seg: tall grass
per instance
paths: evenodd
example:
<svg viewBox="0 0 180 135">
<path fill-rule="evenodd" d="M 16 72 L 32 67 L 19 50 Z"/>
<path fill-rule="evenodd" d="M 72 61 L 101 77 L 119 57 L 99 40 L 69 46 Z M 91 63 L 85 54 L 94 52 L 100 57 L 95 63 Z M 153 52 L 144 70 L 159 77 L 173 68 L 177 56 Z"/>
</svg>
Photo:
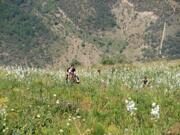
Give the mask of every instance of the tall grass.
<svg viewBox="0 0 180 135">
<path fill-rule="evenodd" d="M 78 85 L 74 84 L 67 84 L 65 81 L 65 72 L 49 70 L 24 68 L 18 67 L 0 67 L 0 134 L 11 135 L 11 134 L 18 135 L 30 134 L 41 135 L 111 135 L 159 135 L 167 132 L 170 126 L 180 121 L 180 67 L 177 65 L 152 64 L 150 65 L 128 65 L 113 67 L 103 68 L 100 76 L 95 69 L 88 71 L 81 69 L 77 70 L 82 82 Z M 158 117 L 151 115 L 153 102 L 159 105 Z M 142 87 L 142 80 L 144 76 L 147 76 L 150 81 L 150 85 L 147 87 Z M 134 105 L 128 104 L 128 102 L 132 101 Z M 127 110 L 128 106 L 132 111 Z M 137 109 L 132 110 L 133 107 Z"/>
</svg>

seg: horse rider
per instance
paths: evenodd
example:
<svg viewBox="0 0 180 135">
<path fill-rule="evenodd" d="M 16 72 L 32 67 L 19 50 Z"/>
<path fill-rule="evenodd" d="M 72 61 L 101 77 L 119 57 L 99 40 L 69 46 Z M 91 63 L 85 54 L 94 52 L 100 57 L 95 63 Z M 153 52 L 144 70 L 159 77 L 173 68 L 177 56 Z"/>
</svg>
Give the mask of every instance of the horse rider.
<svg viewBox="0 0 180 135">
<path fill-rule="evenodd" d="M 79 81 L 80 83 L 79 78 L 76 74 L 76 70 L 73 64 L 71 64 L 71 65 L 68 69 L 67 67 L 66 79 L 67 81 L 70 76 L 74 77 L 76 82 L 79 83 Z"/>
<path fill-rule="evenodd" d="M 143 88 L 144 87 L 148 86 L 150 82 L 149 81 L 147 77 L 148 76 L 144 76 L 144 79 L 142 80 L 143 84 Z"/>
</svg>

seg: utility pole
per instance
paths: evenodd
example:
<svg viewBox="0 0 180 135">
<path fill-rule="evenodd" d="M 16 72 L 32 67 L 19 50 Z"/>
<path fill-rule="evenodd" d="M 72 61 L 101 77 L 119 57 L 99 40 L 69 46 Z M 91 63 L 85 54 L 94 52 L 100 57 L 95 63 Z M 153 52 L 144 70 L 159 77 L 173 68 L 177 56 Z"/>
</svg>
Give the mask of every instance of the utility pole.
<svg viewBox="0 0 180 135">
<path fill-rule="evenodd" d="M 162 55 L 162 51 L 163 43 L 165 38 L 166 28 L 166 22 L 164 22 L 164 26 L 161 40 L 159 50 L 159 55 L 161 56 Z"/>
</svg>

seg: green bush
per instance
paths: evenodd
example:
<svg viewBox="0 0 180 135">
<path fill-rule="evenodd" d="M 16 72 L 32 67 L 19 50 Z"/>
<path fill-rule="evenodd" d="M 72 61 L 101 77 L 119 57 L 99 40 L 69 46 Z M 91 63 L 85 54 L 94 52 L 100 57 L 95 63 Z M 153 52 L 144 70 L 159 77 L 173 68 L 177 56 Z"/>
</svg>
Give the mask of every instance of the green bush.
<svg viewBox="0 0 180 135">
<path fill-rule="evenodd" d="M 81 61 L 80 63 L 77 59 L 72 59 L 71 63 L 69 63 L 73 65 L 80 66 L 81 65 Z"/>
<path fill-rule="evenodd" d="M 94 129 L 92 133 L 92 135 L 104 135 L 105 133 L 105 131 L 102 125 L 98 123 L 96 125 L 95 123 Z"/>
<path fill-rule="evenodd" d="M 162 49 L 162 51 L 163 55 L 164 55 L 169 58 L 176 59 L 180 58 L 180 44 L 179 46 L 180 40 L 180 32 L 177 32 L 175 37 L 171 37 L 171 36 L 168 37 L 166 42 L 165 43 L 165 44 Z"/>
<path fill-rule="evenodd" d="M 142 50 L 143 52 L 143 57 L 147 59 L 151 59 L 155 57 L 156 55 L 157 57 L 156 53 L 157 54 L 156 50 L 153 48 L 146 48 Z"/>
<path fill-rule="evenodd" d="M 101 64 L 106 65 L 114 65 L 115 63 L 115 61 L 110 57 L 106 56 L 102 58 L 101 63 Z"/>
</svg>

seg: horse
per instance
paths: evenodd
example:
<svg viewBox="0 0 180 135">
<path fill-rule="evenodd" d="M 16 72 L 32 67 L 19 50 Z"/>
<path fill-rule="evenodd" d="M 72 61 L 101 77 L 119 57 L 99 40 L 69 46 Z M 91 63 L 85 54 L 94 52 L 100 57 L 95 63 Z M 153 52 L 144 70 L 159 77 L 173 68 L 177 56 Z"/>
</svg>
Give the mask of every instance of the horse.
<svg viewBox="0 0 180 135">
<path fill-rule="evenodd" d="M 68 81 L 66 82 L 75 83 L 79 84 L 80 82 L 80 80 L 78 76 L 74 74 L 69 73 L 67 76 L 66 80 Z"/>
</svg>

